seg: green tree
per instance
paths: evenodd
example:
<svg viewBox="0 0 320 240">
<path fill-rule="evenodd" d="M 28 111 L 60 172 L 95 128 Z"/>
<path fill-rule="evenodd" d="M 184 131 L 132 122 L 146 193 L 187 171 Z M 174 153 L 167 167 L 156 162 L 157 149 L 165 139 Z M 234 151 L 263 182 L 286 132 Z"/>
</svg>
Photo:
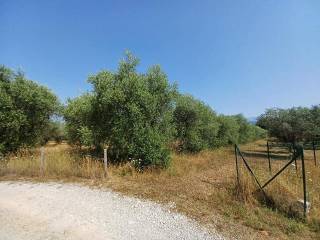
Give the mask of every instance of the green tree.
<svg viewBox="0 0 320 240">
<path fill-rule="evenodd" d="M 319 124 L 316 120 L 318 110 L 315 106 L 313 111 L 307 108 L 297 107 L 299 108 L 281 109 L 267 109 L 265 113 L 261 115 L 258 119 L 257 125 L 263 128 L 268 130 L 270 136 L 275 137 L 282 141 L 287 142 L 295 143 L 296 142 L 307 140 L 313 137 L 314 134 L 316 134 Z"/>
<path fill-rule="evenodd" d="M 48 126 L 50 121 L 50 117 L 54 115 L 59 109 L 59 104 L 56 96 L 49 90 L 45 87 L 39 85 L 31 80 L 27 80 L 21 72 L 15 72 L 4 66 L 0 66 L 0 147 L 0 151 L 5 153 L 11 151 L 15 151 L 19 148 L 25 146 L 32 146 L 42 141 L 44 131 Z"/>
<path fill-rule="evenodd" d="M 93 108 L 92 104 L 93 96 L 92 94 L 84 94 L 74 99 L 70 99 L 67 101 L 67 105 L 64 109 L 63 114 L 66 124 L 65 127 L 68 141 L 72 144 L 80 146 L 90 146 L 94 145 L 94 140 L 92 130 L 90 130 L 94 128 L 94 123 L 95 117 L 99 119 L 100 115 L 93 115 Z"/>
<path fill-rule="evenodd" d="M 308 137 L 310 140 L 314 139 L 318 139 L 320 136 L 320 105 L 315 105 L 317 106 L 313 106 L 310 110 L 310 129 L 308 133 Z"/>
<path fill-rule="evenodd" d="M 225 146 L 225 145 L 237 143 L 237 144 L 250 142 L 266 137 L 266 131 L 259 127 L 251 124 L 243 115 L 239 114 L 238 115 L 228 116 L 219 116 L 220 127 L 217 139 L 217 146 Z"/>
<path fill-rule="evenodd" d="M 195 152 L 208 148 L 213 148 L 236 142 L 252 141 L 261 136 L 261 129 L 252 125 L 241 115 L 228 117 L 224 116 L 219 116 L 207 105 L 189 95 L 178 94 L 176 86 L 169 84 L 167 77 L 161 70 L 160 66 L 153 66 L 144 74 L 136 72 L 136 67 L 140 61 L 129 53 L 120 63 L 117 71 L 109 71 L 105 70 L 89 77 L 88 81 L 93 85 L 93 91 L 69 101 L 64 111 L 67 134 L 71 143 L 102 148 L 104 144 L 109 146 L 109 154 L 113 161 L 118 162 L 134 159 L 142 167 L 148 165 L 167 165 L 169 158 L 169 151 L 168 146 L 175 145 L 181 151 Z"/>
<path fill-rule="evenodd" d="M 43 142 L 46 143 L 51 140 L 51 141 L 55 141 L 56 143 L 60 143 L 64 140 L 66 139 L 65 132 L 65 126 L 63 122 L 59 121 L 55 121 L 51 120 L 48 126 L 44 131 L 43 136 Z"/>
<path fill-rule="evenodd" d="M 173 100 L 176 93 L 176 89 L 175 85 L 170 85 L 165 74 L 161 70 L 159 66 L 151 67 L 145 74 L 137 73 L 136 67 L 140 61 L 128 52 L 126 56 L 120 63 L 118 70 L 115 72 L 105 70 L 89 77 L 89 81 L 93 86 L 93 92 L 70 101 L 65 111 L 65 117 L 67 129 L 70 139 L 75 142 L 79 141 L 81 134 L 80 128 L 85 127 L 86 133 L 91 132 L 88 136 L 92 137 L 92 143 L 97 147 L 101 146 L 105 144 L 109 145 L 109 153 L 112 160 L 117 162 L 126 161 L 130 158 L 140 162 L 140 168 L 149 165 L 159 165 L 163 166 L 167 164 L 169 160 L 168 144 L 172 138 L 174 130 L 172 122 Z"/>
<path fill-rule="evenodd" d="M 178 142 L 178 147 L 180 151 L 185 151 L 196 152 L 206 148 L 211 148 L 215 146 L 216 141 L 215 141 L 218 134 L 219 129 L 219 125 L 218 118 L 216 114 L 209 106 L 198 100 L 197 100 L 190 95 L 181 95 L 177 97 L 175 110 L 174 111 L 174 120 L 176 128 L 176 138 Z"/>
<path fill-rule="evenodd" d="M 222 115 L 218 118 L 220 125 L 218 133 L 216 140 L 216 146 L 225 146 L 233 143 L 238 143 L 240 126 L 236 118 L 232 116 L 226 116 Z"/>
<path fill-rule="evenodd" d="M 249 122 L 242 114 L 239 114 L 234 116 L 239 126 L 239 132 L 238 143 L 245 143 L 254 141 L 260 138 L 265 137 L 265 131 L 259 127 L 251 124 Z"/>
</svg>

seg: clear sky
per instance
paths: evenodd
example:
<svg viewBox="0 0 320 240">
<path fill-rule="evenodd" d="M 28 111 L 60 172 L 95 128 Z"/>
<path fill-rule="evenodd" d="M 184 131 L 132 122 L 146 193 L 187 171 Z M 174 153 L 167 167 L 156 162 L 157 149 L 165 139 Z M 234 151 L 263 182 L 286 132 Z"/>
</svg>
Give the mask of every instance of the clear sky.
<svg viewBox="0 0 320 240">
<path fill-rule="evenodd" d="M 88 75 L 105 68 L 114 70 L 127 48 L 142 60 L 138 71 L 145 71 L 151 64 L 160 64 L 171 82 L 177 82 L 181 91 L 191 94 L 207 103 L 219 113 L 228 114 L 242 113 L 249 117 L 259 115 L 267 108 L 274 107 L 308 106 L 320 103 L 320 0 L 295 0 L 235 0 L 231 1 L 209 0 L 180 0 L 111 1 L 75 0 L 20 0 L 0 0 L 0 63 L 16 69 L 20 68 L 25 72 L 27 77 L 49 87 L 64 101 L 69 97 L 74 97 L 91 88 L 86 81 Z"/>
</svg>

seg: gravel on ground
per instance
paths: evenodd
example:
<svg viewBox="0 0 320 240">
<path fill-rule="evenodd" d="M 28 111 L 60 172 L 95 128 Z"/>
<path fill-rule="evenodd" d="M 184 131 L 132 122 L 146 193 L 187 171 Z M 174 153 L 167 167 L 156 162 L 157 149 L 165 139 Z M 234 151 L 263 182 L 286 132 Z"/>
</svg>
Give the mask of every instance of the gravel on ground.
<svg viewBox="0 0 320 240">
<path fill-rule="evenodd" d="M 187 217 L 174 211 L 173 207 L 161 205 L 153 202 L 125 196 L 106 189 L 94 189 L 76 184 L 54 183 L 7 182 L 0 182 L 0 240 L 7 240 L 103 240 L 154 240 L 166 240 L 173 239 L 194 240 L 198 239 L 211 240 L 225 239 L 220 234 L 207 230 Z"/>
</svg>

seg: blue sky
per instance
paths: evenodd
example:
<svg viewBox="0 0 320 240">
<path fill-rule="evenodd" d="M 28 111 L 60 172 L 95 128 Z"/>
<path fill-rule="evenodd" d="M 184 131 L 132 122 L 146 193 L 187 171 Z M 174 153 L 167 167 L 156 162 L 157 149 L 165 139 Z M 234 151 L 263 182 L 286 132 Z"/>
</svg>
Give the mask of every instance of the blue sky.
<svg viewBox="0 0 320 240">
<path fill-rule="evenodd" d="M 64 101 L 69 97 L 74 97 L 91 88 L 86 81 L 88 76 L 102 69 L 114 70 L 127 48 L 142 60 L 138 71 L 144 71 L 153 64 L 159 64 L 167 74 L 170 81 L 177 82 L 181 91 L 191 94 L 207 103 L 219 113 L 228 114 L 242 113 L 247 117 L 259 115 L 267 108 L 276 107 L 308 106 L 320 103 L 320 1 L 270 0 L 246 0 L 222 1 L 218 0 L 182 1 L 137 1 L 91 1 L 60 0 L 34 1 L 0 0 L 0 63 L 16 69 L 20 68 L 25 72 L 27 77 L 51 88 Z"/>
</svg>

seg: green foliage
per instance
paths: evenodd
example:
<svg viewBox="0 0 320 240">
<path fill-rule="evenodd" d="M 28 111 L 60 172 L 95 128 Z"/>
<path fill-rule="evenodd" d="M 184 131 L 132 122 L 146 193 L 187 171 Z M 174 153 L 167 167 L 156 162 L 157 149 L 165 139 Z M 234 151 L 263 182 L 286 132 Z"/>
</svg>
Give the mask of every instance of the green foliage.
<svg viewBox="0 0 320 240">
<path fill-rule="evenodd" d="M 84 95 L 74 100 L 70 100 L 65 111 L 65 118 L 67 125 L 68 135 L 72 142 L 87 143 L 91 141 L 80 141 L 83 136 L 90 136 L 92 142 L 96 147 L 100 147 L 105 144 L 109 145 L 109 153 L 112 159 L 117 162 L 124 161 L 130 159 L 139 160 L 141 167 L 152 164 L 163 166 L 167 164 L 169 160 L 168 142 L 172 139 L 174 129 L 172 123 L 173 100 L 176 93 L 176 87 L 169 84 L 166 76 L 161 70 L 159 66 L 155 66 L 149 69 L 146 74 L 137 73 L 136 68 L 139 60 L 128 53 L 125 59 L 120 62 L 118 71 L 114 72 L 108 71 L 102 71 L 95 75 L 89 76 L 89 82 L 93 85 L 93 89 L 92 93 Z M 86 126 L 85 135 L 82 130 Z"/>
<path fill-rule="evenodd" d="M 92 146 L 94 142 L 93 134 L 91 130 L 86 126 L 81 126 L 78 130 L 79 140 L 80 144 L 86 146 Z"/>
<path fill-rule="evenodd" d="M 217 137 L 215 143 L 216 146 L 225 146 L 229 144 L 236 143 L 238 143 L 238 141 L 240 133 L 240 126 L 238 123 L 236 118 L 232 116 L 228 116 L 221 115 L 218 119 L 220 125 Z"/>
<path fill-rule="evenodd" d="M 65 126 L 63 122 L 57 121 L 50 121 L 47 128 L 44 130 L 43 137 L 43 143 L 46 143 L 51 140 L 52 141 L 56 141 L 54 142 L 60 143 L 64 140 L 66 139 L 65 132 Z"/>
<path fill-rule="evenodd" d="M 307 134 L 309 139 L 311 139 L 315 138 L 320 137 L 320 105 L 315 105 L 317 106 L 313 106 L 310 110 L 310 114 L 309 121 L 310 126 L 309 130 Z"/>
<path fill-rule="evenodd" d="M 252 141 L 263 135 L 263 130 L 250 124 L 243 116 L 239 115 L 230 117 L 217 115 L 209 106 L 189 95 L 178 94 L 175 85 L 170 85 L 165 74 L 161 70 L 159 66 L 151 67 L 144 75 L 136 71 L 139 60 L 127 52 L 126 58 L 120 62 L 118 70 L 114 72 L 105 70 L 89 77 L 89 82 L 94 87 L 91 92 L 69 101 L 64 111 L 67 132 L 70 143 L 101 148 L 105 145 L 109 145 L 109 155 L 113 161 L 118 162 L 132 160 L 136 166 L 143 167 L 149 165 L 168 166 L 170 154 L 168 147 L 174 142 L 179 151 L 197 152 L 207 148 L 213 148 L 226 145 L 231 143 Z"/>
<path fill-rule="evenodd" d="M 312 140 L 314 138 L 320 136 L 320 106 L 315 106 L 310 109 L 301 107 L 286 109 L 268 109 L 265 113 L 260 116 L 258 120 L 257 125 L 263 128 L 268 130 L 270 136 L 275 137 L 282 141 L 287 142 L 295 143 L 295 142 Z"/>
<path fill-rule="evenodd" d="M 243 115 L 239 114 L 240 115 L 235 115 L 234 117 L 237 122 L 239 126 L 239 136 L 237 142 L 238 143 L 245 143 L 250 142 L 266 137 L 266 131 L 259 127 L 251 124 L 248 121 Z"/>
<path fill-rule="evenodd" d="M 21 72 L 15 72 L 4 66 L 0 66 L 0 147 L 0 152 L 7 152 L 14 151 L 23 146 L 32 146 L 42 141 L 44 132 L 48 126 L 52 115 L 58 111 L 59 106 L 58 101 L 55 95 L 45 87 L 41 86 L 34 82 L 26 79 Z"/>
<path fill-rule="evenodd" d="M 170 159 L 169 147 L 173 142 L 177 143 L 179 151 L 197 152 L 204 149 L 218 147 L 233 143 L 252 141 L 263 136 L 264 131 L 257 127 L 250 124 L 242 115 L 230 116 L 219 116 L 207 105 L 189 95 L 178 94 L 176 86 L 169 84 L 167 77 L 158 66 L 153 66 L 144 74 L 136 72 L 139 60 L 127 52 L 125 59 L 120 62 L 117 71 L 102 71 L 89 77 L 88 81 L 92 84 L 93 90 L 74 99 L 69 99 L 67 104 L 62 111 L 66 123 L 50 120 L 52 115 L 61 111 L 56 96 L 46 88 L 26 79 L 23 74 L 10 70 L 4 66 L 0 67 L 0 132 L 0 152 L 14 151 L 23 146 L 31 146 L 38 143 L 45 143 L 50 140 L 61 141 L 67 137 L 70 143 L 80 146 L 93 146 L 100 150 L 104 145 L 109 145 L 109 155 L 114 162 L 126 161 L 132 159 L 136 166 L 143 167 L 150 165 L 159 166 L 167 166 Z M 312 111 L 312 115 L 319 116 L 319 108 L 315 107 Z"/>
<path fill-rule="evenodd" d="M 93 145 L 93 135 L 91 129 L 92 124 L 91 119 L 94 120 L 93 116 L 92 103 L 93 96 L 90 94 L 85 94 L 72 100 L 68 99 L 68 103 L 63 112 L 64 118 L 66 122 L 66 127 L 65 125 L 66 130 L 67 138 L 71 144 L 74 144 L 80 146 L 89 146 Z"/>
<path fill-rule="evenodd" d="M 176 106 L 174 112 L 174 120 L 177 131 L 176 136 L 178 143 L 180 151 L 185 151 L 196 152 L 206 148 L 210 148 L 214 147 L 215 140 L 218 134 L 219 128 L 219 122 L 216 120 L 218 119 L 215 113 L 211 108 L 200 101 L 195 99 L 189 95 L 179 95 L 176 101 Z"/>
<path fill-rule="evenodd" d="M 179 151 L 197 152 L 204 149 L 210 148 L 214 148 L 234 143 L 244 143 L 256 140 L 265 137 L 265 130 L 251 124 L 242 115 L 228 116 L 219 116 L 207 105 L 189 95 L 179 95 L 176 101 L 176 107 L 174 113 L 174 120 L 177 131 L 176 136 Z"/>
</svg>

